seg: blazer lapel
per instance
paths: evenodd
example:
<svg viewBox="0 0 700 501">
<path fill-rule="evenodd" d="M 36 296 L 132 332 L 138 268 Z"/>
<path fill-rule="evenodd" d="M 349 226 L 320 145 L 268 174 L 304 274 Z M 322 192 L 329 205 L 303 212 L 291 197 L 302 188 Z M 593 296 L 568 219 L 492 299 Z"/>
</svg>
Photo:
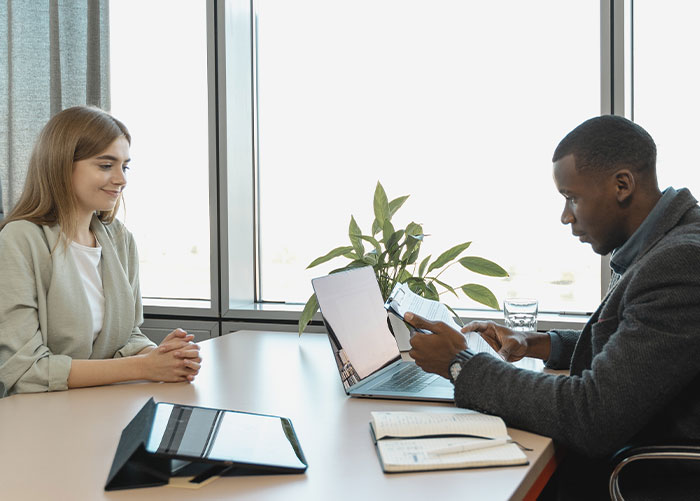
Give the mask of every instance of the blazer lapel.
<svg viewBox="0 0 700 501">
<path fill-rule="evenodd" d="M 102 248 L 102 256 L 101 260 L 103 289 L 105 300 L 105 307 L 103 328 L 94 343 L 94 352 L 101 357 L 112 357 L 117 347 L 111 345 L 110 341 L 117 339 L 128 339 L 128 335 L 131 331 L 134 317 L 134 303 L 127 275 L 121 264 L 112 240 L 103 225 L 97 218 L 93 217 L 91 228 L 95 234 Z"/>
</svg>

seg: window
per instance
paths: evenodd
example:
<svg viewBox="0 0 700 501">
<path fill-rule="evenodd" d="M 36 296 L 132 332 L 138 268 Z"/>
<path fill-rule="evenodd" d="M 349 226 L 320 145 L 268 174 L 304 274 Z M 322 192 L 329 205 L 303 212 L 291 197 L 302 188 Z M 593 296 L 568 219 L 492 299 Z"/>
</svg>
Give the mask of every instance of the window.
<svg viewBox="0 0 700 501">
<path fill-rule="evenodd" d="M 629 20 L 631 2 L 504 1 L 496 4 L 440 0 L 428 3 L 415 0 L 298 0 L 118 1 L 111 4 L 112 111 L 130 127 L 134 137 L 126 222 L 136 236 L 142 257 L 142 289 L 148 305 L 184 299 L 210 305 L 206 314 L 241 320 L 290 321 L 311 293 L 310 279 L 343 264 L 342 258 L 310 270 L 304 269 L 315 258 L 346 242 L 351 213 L 366 233 L 372 221 L 372 194 L 378 180 L 392 197 L 411 195 L 394 220 L 398 226 L 416 220 L 429 232 L 421 256 L 435 255 L 457 243 L 473 241 L 468 253 L 492 259 L 508 269 L 509 279 L 489 279 L 455 267 L 445 281 L 457 284 L 476 281 L 490 287 L 501 300 L 510 296 L 537 296 L 542 311 L 589 312 L 597 306 L 607 263 L 575 239 L 559 221 L 564 202 L 551 181 L 551 155 L 560 138 L 585 119 L 608 112 L 624 113 L 622 102 L 658 141 L 661 184 L 694 185 L 684 167 L 691 158 L 689 127 L 678 125 L 700 105 L 692 90 L 699 84 L 689 51 L 699 42 L 689 23 L 696 8 L 690 0 L 683 4 L 688 15 L 670 20 L 668 9 L 648 0 L 636 0 L 634 25 Z M 630 35 L 630 26 L 635 27 L 634 65 L 621 57 L 619 41 Z M 634 96 L 618 84 L 634 69 Z M 449 303 L 454 307 L 481 308 L 467 298 Z M 659 26 L 669 33 L 657 37 Z"/>
<path fill-rule="evenodd" d="M 633 13 L 634 33 L 633 45 L 634 49 L 633 119 L 648 130 L 657 143 L 658 155 L 657 161 L 659 182 L 662 189 L 670 185 L 676 188 L 688 187 L 697 198 L 700 191 L 700 172 L 696 155 L 697 125 L 696 117 L 700 114 L 700 68 L 695 61 L 697 49 L 700 44 L 700 34 L 697 30 L 697 20 L 700 15 L 700 3 L 690 0 L 678 0 L 671 4 L 646 0 L 635 0 Z"/>
<path fill-rule="evenodd" d="M 139 248 L 141 286 L 145 304 L 156 304 L 158 299 L 176 299 L 197 300 L 205 307 L 212 298 L 210 242 L 209 119 L 207 67 L 207 6 L 205 2 L 189 0 L 120 0 L 110 3 L 110 58 L 112 113 L 127 125 L 132 136 L 131 163 L 125 195 L 126 213 L 120 216 L 134 235 Z"/>
<path fill-rule="evenodd" d="M 259 172 L 259 298 L 267 301 L 304 302 L 311 293 L 310 280 L 340 265 L 342 259 L 308 271 L 304 269 L 315 258 L 347 242 L 347 227 L 352 213 L 366 234 L 372 222 L 372 196 L 377 179 L 382 182 L 390 198 L 410 194 L 409 200 L 394 218 L 399 226 L 415 219 L 429 233 L 420 255 L 437 254 L 462 241 L 474 241 L 468 253 L 495 260 L 510 272 L 510 279 L 488 279 L 454 267 L 448 283 L 461 284 L 474 281 L 489 286 L 500 300 L 510 296 L 535 296 L 544 311 L 593 311 L 600 299 L 600 258 L 570 235 L 558 219 L 564 204 L 552 181 L 551 156 L 558 141 L 577 124 L 600 113 L 600 6 L 599 2 L 523 1 L 490 2 L 378 0 L 347 2 L 323 0 L 257 0 L 257 125 Z M 472 308 L 480 306 L 466 299 L 451 305 Z"/>
</svg>

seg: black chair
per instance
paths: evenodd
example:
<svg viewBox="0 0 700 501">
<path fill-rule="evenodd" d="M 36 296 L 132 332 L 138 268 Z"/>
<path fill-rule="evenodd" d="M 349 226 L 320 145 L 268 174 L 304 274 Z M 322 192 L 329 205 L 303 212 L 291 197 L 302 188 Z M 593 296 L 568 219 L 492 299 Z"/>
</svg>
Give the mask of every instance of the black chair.
<svg viewBox="0 0 700 501">
<path fill-rule="evenodd" d="M 682 443 L 627 446 L 616 453 L 611 460 L 612 472 L 609 479 L 609 492 L 611 500 L 618 501 L 640 499 L 700 499 L 700 441 Z M 629 465 L 649 462 L 647 471 L 659 472 L 659 465 L 666 464 L 666 471 L 676 472 L 680 469 L 685 470 L 684 466 L 689 466 L 688 471 L 682 471 L 677 475 L 665 475 L 661 474 L 649 476 L 639 472 L 630 480 L 623 480 L 625 487 L 625 498 L 621 491 L 620 480 L 625 478 L 622 473 L 630 470 Z M 673 463 L 669 471 L 669 462 Z M 697 473 L 691 473 L 693 467 Z"/>
</svg>

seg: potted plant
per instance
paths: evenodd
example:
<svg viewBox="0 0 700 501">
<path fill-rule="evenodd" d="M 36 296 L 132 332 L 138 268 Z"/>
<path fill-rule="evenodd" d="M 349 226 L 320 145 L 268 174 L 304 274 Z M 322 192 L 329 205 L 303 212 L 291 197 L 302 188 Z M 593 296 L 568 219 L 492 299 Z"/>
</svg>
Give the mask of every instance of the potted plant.
<svg viewBox="0 0 700 501">
<path fill-rule="evenodd" d="M 471 245 L 471 241 L 456 245 L 441 254 L 434 260 L 430 254 L 419 262 L 419 255 L 421 244 L 426 236 L 421 225 L 411 221 L 404 229 L 396 229 L 392 223 L 392 218 L 410 196 L 402 196 L 389 201 L 382 185 L 378 181 L 374 195 L 374 218 L 370 236 L 363 233 L 352 215 L 348 232 L 351 245 L 338 247 L 311 262 L 306 268 L 311 268 L 336 258 L 343 257 L 351 261 L 345 265 L 330 272 L 334 273 L 368 265 L 373 267 L 382 295 L 385 301 L 397 283 L 407 283 L 412 291 L 427 299 L 440 300 L 441 295 L 448 292 L 458 297 L 459 290 L 473 300 L 494 309 L 499 309 L 499 304 L 493 293 L 485 286 L 473 283 L 468 283 L 455 287 L 440 279 L 443 272 L 456 263 L 476 274 L 495 277 L 507 277 L 507 273 L 502 267 L 491 261 L 478 256 L 460 256 Z M 320 307 L 314 293 L 306 303 L 298 324 L 300 335 Z M 460 317 L 446 304 L 458 321 Z"/>
</svg>

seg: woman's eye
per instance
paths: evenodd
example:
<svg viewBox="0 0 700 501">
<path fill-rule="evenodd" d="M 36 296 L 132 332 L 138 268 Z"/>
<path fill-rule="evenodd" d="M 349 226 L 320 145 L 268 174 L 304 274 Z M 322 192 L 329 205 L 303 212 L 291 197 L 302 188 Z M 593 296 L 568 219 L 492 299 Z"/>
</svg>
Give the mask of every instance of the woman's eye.
<svg viewBox="0 0 700 501">
<path fill-rule="evenodd" d="M 125 172 L 130 169 L 129 165 L 123 165 L 122 168 L 123 172 Z"/>
<path fill-rule="evenodd" d="M 107 170 L 111 168 L 111 164 L 101 164 L 99 167 L 102 169 Z"/>
</svg>

